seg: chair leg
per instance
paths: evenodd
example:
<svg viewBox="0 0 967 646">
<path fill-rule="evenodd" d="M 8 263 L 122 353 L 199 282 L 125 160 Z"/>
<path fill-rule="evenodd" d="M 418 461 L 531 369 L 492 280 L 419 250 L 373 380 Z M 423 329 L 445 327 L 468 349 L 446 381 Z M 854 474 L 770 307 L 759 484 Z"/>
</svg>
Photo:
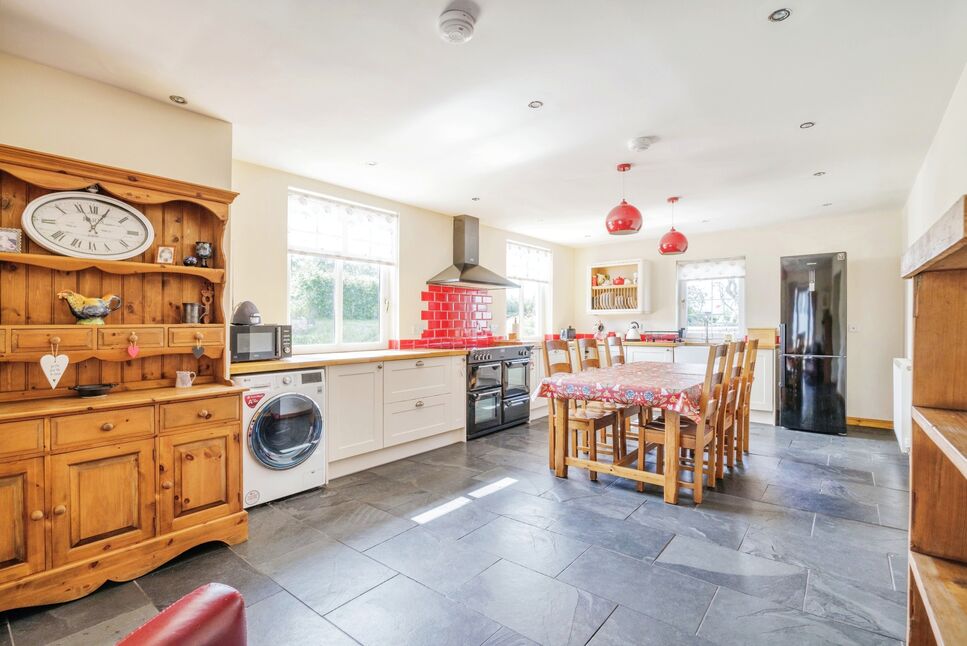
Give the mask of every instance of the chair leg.
<svg viewBox="0 0 967 646">
<path fill-rule="evenodd" d="M 656 456 L 657 472 L 660 474 L 664 474 L 664 444 L 659 444 L 656 449 Z"/>
<path fill-rule="evenodd" d="M 637 468 L 641 471 L 645 471 L 646 463 L 646 457 L 645 432 L 642 426 L 638 434 L 637 461 Z M 636 489 L 639 493 L 644 492 L 644 482 L 638 481 L 636 484 Z"/>
<path fill-rule="evenodd" d="M 597 433 L 593 427 L 588 429 L 587 435 L 589 440 L 588 448 L 589 452 L 589 459 L 593 462 L 597 461 L 597 448 L 598 440 Z M 598 474 L 597 471 L 589 470 L 589 478 L 592 482 L 596 482 L 598 478 Z"/>
<path fill-rule="evenodd" d="M 548 424 L 549 460 L 549 468 L 553 471 L 555 468 L 555 439 L 554 424 L 555 412 L 553 409 L 555 408 L 553 398 L 550 402 L 548 417 Z"/>
<path fill-rule="evenodd" d="M 725 430 L 727 464 L 731 472 L 734 468 L 735 462 L 735 436 L 736 428 L 734 418 L 732 422 Z"/>
<path fill-rule="evenodd" d="M 716 445 L 716 469 L 715 473 L 716 479 L 723 478 L 724 476 L 725 441 L 724 423 L 722 427 L 717 429 L 715 441 Z"/>
<path fill-rule="evenodd" d="M 704 459 L 705 454 L 704 447 L 698 446 L 694 452 L 693 469 L 693 499 L 696 504 L 701 504 L 703 500 L 703 482 L 705 462 Z M 695 440 L 700 441 L 698 437 Z"/>
<path fill-rule="evenodd" d="M 743 462 L 744 446 L 744 419 L 745 413 L 742 411 L 737 411 L 737 417 L 735 425 L 735 460 L 740 466 Z"/>
<path fill-rule="evenodd" d="M 744 422 L 743 435 L 744 439 L 743 444 L 743 448 L 745 453 L 749 453 L 750 432 L 749 428 L 750 418 L 751 412 L 747 409 L 745 416 Z"/>
</svg>

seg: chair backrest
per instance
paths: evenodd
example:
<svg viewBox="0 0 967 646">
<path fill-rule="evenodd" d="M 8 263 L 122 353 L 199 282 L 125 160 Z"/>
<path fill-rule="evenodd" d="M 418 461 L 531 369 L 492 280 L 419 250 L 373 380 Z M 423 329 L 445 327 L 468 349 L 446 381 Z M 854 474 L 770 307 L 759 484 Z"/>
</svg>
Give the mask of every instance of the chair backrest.
<svg viewBox="0 0 967 646">
<path fill-rule="evenodd" d="M 734 343 L 721 344 L 726 348 L 724 357 L 720 359 L 719 363 L 723 377 L 723 381 L 719 384 L 717 393 L 718 403 L 718 423 L 724 423 L 731 402 L 734 402 L 735 391 L 731 384 L 730 376 L 733 370 L 736 344 Z"/>
<path fill-rule="evenodd" d="M 578 369 L 582 370 L 601 367 L 601 361 L 596 339 L 592 338 L 582 338 L 576 340 L 577 351 Z"/>
<path fill-rule="evenodd" d="M 755 374 L 755 369 L 759 339 L 751 339 L 747 345 L 745 357 L 745 365 L 743 369 L 742 380 L 742 391 L 740 394 L 740 400 L 739 405 L 748 408 L 751 389 Z"/>
<path fill-rule="evenodd" d="M 569 373 L 573 371 L 568 341 L 564 340 L 546 340 L 542 346 L 545 372 L 547 376 L 563 372 Z"/>
<path fill-rule="evenodd" d="M 745 355 L 747 347 L 747 342 L 743 340 L 734 343 L 735 348 L 734 351 L 733 367 L 731 373 L 731 377 L 734 381 L 740 379 L 743 373 L 744 367 Z"/>
<path fill-rule="evenodd" d="M 742 380 L 747 343 L 743 340 L 732 343 L 733 349 L 733 359 L 729 382 L 729 392 L 726 399 L 727 415 L 732 416 L 737 408 L 743 383 Z"/>
<path fill-rule="evenodd" d="M 605 342 L 606 355 L 609 366 L 620 365 L 625 365 L 625 357 L 622 340 L 620 336 L 615 335 L 606 337 Z"/>
<path fill-rule="evenodd" d="M 704 382 L 699 404 L 700 416 L 699 424 L 701 433 L 706 426 L 715 424 L 720 403 L 722 386 L 725 380 L 726 368 L 726 362 L 729 352 L 729 346 L 724 344 L 710 346 L 708 356 Z"/>
</svg>

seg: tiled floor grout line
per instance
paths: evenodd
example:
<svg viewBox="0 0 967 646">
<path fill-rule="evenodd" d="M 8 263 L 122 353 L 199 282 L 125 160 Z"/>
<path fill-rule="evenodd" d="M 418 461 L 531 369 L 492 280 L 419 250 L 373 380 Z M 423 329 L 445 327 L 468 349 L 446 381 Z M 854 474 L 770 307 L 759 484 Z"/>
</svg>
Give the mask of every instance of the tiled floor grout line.
<svg viewBox="0 0 967 646">
<path fill-rule="evenodd" d="M 615 602 L 615 606 L 608 615 L 594 631 L 590 637 L 586 640 L 585 645 L 589 644 L 593 640 L 595 636 L 607 622 L 611 617 L 617 610 L 622 604 Z"/>
<path fill-rule="evenodd" d="M 699 633 L 708 615 L 712 605 L 714 603 L 715 599 L 722 587 L 723 586 L 716 585 L 716 588 L 710 600 L 708 605 L 705 610 L 697 628 L 694 633 L 694 636 L 698 636 Z"/>
<path fill-rule="evenodd" d="M 16 646 L 15 641 L 13 635 L 13 630 L 9 620 L 5 615 L 3 619 L 5 626 L 10 642 L 11 646 Z"/>
</svg>

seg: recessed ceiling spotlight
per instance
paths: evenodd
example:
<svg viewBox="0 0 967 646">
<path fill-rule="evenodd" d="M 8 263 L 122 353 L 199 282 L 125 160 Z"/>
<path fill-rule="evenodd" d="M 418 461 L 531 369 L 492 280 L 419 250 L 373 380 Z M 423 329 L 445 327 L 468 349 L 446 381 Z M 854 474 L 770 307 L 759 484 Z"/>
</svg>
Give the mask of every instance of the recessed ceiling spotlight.
<svg viewBox="0 0 967 646">
<path fill-rule="evenodd" d="M 378 162 L 376 161 L 366 161 L 365 164 L 372 167 L 378 165 Z"/>
<path fill-rule="evenodd" d="M 815 122 L 809 121 L 801 123 L 799 127 L 802 129 L 806 129 L 811 128 L 816 125 Z"/>
<path fill-rule="evenodd" d="M 528 103 L 528 107 L 532 109 L 540 109 L 544 104 L 542 101 L 538 100 L 534 100 Z"/>
<path fill-rule="evenodd" d="M 628 141 L 627 146 L 632 152 L 644 152 L 660 139 L 656 136 L 642 136 L 633 138 Z"/>
<path fill-rule="evenodd" d="M 481 198 L 479 197 L 472 197 L 471 200 L 476 202 L 480 201 Z"/>
<path fill-rule="evenodd" d="M 812 173 L 814 176 L 819 177 L 826 175 L 826 172 L 824 171 L 820 171 Z"/>
<path fill-rule="evenodd" d="M 768 19 L 773 22 L 781 22 L 787 20 L 791 15 L 791 11 L 785 8 L 781 8 L 772 12 L 769 16 Z"/>
<path fill-rule="evenodd" d="M 187 104 L 187 100 L 182 96 L 178 95 L 170 95 L 169 100 L 177 104 L 182 105 Z"/>
</svg>

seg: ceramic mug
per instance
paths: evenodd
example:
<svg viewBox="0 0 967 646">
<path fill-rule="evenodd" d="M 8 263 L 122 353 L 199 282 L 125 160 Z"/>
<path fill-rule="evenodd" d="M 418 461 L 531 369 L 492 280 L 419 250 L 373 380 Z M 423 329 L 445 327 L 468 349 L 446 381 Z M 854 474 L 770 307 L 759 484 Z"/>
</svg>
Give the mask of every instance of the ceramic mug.
<svg viewBox="0 0 967 646">
<path fill-rule="evenodd" d="M 180 388 L 190 388 L 193 384 L 193 382 L 196 377 L 196 373 L 189 371 L 176 371 L 176 382 L 175 387 Z"/>
</svg>

